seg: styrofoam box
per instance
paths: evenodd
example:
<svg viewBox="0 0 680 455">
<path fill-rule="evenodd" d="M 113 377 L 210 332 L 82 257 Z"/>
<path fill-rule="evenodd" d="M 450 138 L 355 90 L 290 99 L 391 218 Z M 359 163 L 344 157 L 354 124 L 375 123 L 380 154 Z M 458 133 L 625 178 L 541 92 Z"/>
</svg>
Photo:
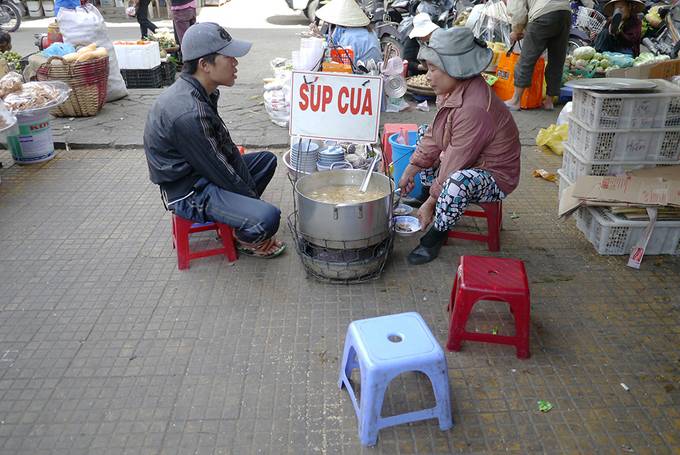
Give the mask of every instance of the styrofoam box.
<svg viewBox="0 0 680 455">
<path fill-rule="evenodd" d="M 631 128 L 663 128 L 680 127 L 680 88 L 668 81 L 653 79 L 657 86 L 654 92 L 631 93 L 611 92 L 599 92 L 582 89 L 573 89 L 573 108 L 572 113 L 577 119 L 591 128 L 605 130 Z"/>
<path fill-rule="evenodd" d="M 665 129 L 630 129 L 608 130 L 592 129 L 571 114 L 569 118 L 568 144 L 585 160 L 595 162 L 652 161 L 675 161 L 680 160 L 680 127 Z"/>
<path fill-rule="evenodd" d="M 631 221 L 613 214 L 607 209 L 599 207 L 581 207 L 575 213 L 577 227 L 581 230 L 600 255 L 622 255 L 629 254 L 642 235 L 649 222 L 645 221 Z M 645 255 L 680 255 L 680 221 L 657 221 L 645 251 Z"/>
<path fill-rule="evenodd" d="M 571 182 L 575 182 L 580 176 L 587 175 L 603 176 L 612 175 L 621 175 L 627 171 L 644 168 L 650 168 L 665 164 L 679 164 L 676 162 L 648 162 L 642 161 L 636 162 L 614 163 L 598 163 L 584 160 L 569 144 L 565 144 L 564 147 L 562 170 L 563 175 Z"/>
<path fill-rule="evenodd" d="M 125 41 L 114 41 L 114 48 L 120 69 L 152 69 L 160 65 L 160 52 L 158 42 L 152 41 L 147 41 L 146 44 L 137 44 L 131 40 L 130 44 L 121 44 Z"/>
</svg>

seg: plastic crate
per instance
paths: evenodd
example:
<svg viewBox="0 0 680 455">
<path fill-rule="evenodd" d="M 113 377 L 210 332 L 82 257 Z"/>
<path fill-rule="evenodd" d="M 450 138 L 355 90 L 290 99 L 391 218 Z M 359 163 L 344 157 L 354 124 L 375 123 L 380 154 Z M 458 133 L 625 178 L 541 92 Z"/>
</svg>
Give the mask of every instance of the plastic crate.
<svg viewBox="0 0 680 455">
<path fill-rule="evenodd" d="M 669 129 L 642 129 L 604 130 L 592 129 L 571 115 L 569 119 L 569 125 L 568 144 L 585 160 L 595 162 L 614 162 L 637 161 L 665 162 L 678 161 L 680 157 L 680 127 Z"/>
<path fill-rule="evenodd" d="M 579 7 L 577 11 L 576 22 L 575 26 L 587 32 L 592 37 L 598 35 L 603 28 L 606 22 L 606 17 L 597 11 L 586 7 Z"/>
<path fill-rule="evenodd" d="M 559 176 L 558 199 L 558 203 L 561 199 L 562 195 L 565 190 L 573 184 L 573 182 L 568 179 L 564 174 L 562 169 L 558 169 L 557 172 Z"/>
<path fill-rule="evenodd" d="M 612 175 L 620 175 L 627 171 L 643 168 L 649 168 L 668 163 L 650 162 L 641 161 L 637 162 L 614 163 L 594 162 L 585 160 L 578 154 L 574 150 L 569 144 L 565 144 L 563 156 L 562 171 L 563 175 L 571 182 L 575 182 L 580 176 L 587 175 L 603 176 Z"/>
<path fill-rule="evenodd" d="M 652 92 L 636 93 L 600 92 L 582 89 L 574 89 L 572 115 L 583 123 L 594 129 L 607 130 L 633 128 L 665 128 L 680 127 L 680 88 L 670 82 L 655 79 L 658 88 Z"/>
<path fill-rule="evenodd" d="M 172 85 L 175 81 L 176 68 L 174 63 L 168 62 L 161 62 L 162 76 L 162 85 L 165 86 Z"/>
<path fill-rule="evenodd" d="M 630 253 L 633 247 L 641 237 L 649 221 L 631 221 L 613 214 L 607 209 L 599 207 L 581 207 L 575 212 L 576 224 L 578 228 L 594 246 L 599 255 L 625 255 Z M 657 221 L 645 251 L 645 255 L 680 255 L 680 221 Z"/>
<path fill-rule="evenodd" d="M 158 42 L 152 41 L 114 41 L 113 44 L 118 64 L 120 69 L 153 69 L 161 64 L 160 57 L 160 51 Z"/>
<path fill-rule="evenodd" d="M 161 65 L 151 69 L 134 70 L 124 69 L 120 70 L 123 78 L 126 84 L 126 87 L 131 89 L 136 88 L 160 88 L 163 83 L 163 71 Z"/>
</svg>

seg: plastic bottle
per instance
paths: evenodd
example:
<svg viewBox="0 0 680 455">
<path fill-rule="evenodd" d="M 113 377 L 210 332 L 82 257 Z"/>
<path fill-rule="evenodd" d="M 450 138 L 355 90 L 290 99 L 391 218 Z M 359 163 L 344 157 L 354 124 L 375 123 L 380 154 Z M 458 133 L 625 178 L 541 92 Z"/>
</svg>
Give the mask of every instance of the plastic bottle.
<svg viewBox="0 0 680 455">
<path fill-rule="evenodd" d="M 406 145 L 408 142 L 406 133 L 404 129 L 402 127 L 396 139 L 396 143 L 403 145 Z"/>
</svg>

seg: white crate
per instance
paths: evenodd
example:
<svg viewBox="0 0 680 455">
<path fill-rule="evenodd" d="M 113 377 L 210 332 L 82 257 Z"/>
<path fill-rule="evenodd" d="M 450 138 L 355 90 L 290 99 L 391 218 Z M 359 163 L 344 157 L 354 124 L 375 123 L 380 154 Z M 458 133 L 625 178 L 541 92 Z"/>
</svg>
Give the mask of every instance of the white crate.
<svg viewBox="0 0 680 455">
<path fill-rule="evenodd" d="M 27 3 L 27 9 L 30 17 L 42 17 L 43 15 L 43 8 L 40 0 L 34 1 L 36 0 L 29 0 L 25 3 Z"/>
<path fill-rule="evenodd" d="M 599 207 L 581 207 L 575 212 L 576 224 L 600 255 L 625 255 L 630 253 L 633 247 L 641 237 L 649 221 L 631 221 L 613 214 L 607 209 Z M 680 255 L 680 221 L 657 221 L 645 251 L 645 255 Z"/>
<path fill-rule="evenodd" d="M 591 128 L 605 130 L 633 128 L 663 128 L 680 127 L 680 88 L 669 82 L 655 79 L 658 88 L 652 92 L 636 93 L 602 92 L 580 89 L 573 89 L 573 107 L 572 114 L 579 120 Z"/>
<path fill-rule="evenodd" d="M 558 169 L 557 172 L 559 176 L 558 199 L 558 203 L 561 199 L 562 195 L 565 190 L 573 184 L 573 182 L 568 179 L 564 174 L 562 169 Z"/>
<path fill-rule="evenodd" d="M 662 164 L 669 164 L 671 163 L 647 162 L 642 161 L 638 162 L 609 163 L 586 161 L 567 143 L 564 147 L 562 169 L 562 173 L 569 181 L 574 182 L 581 176 L 586 175 L 604 176 L 611 175 L 620 175 L 628 171 L 643 168 L 648 168 L 655 167 Z"/>
<path fill-rule="evenodd" d="M 122 69 L 153 69 L 161 64 L 159 46 L 158 42 L 152 41 L 146 41 L 145 44 L 136 44 L 136 41 L 114 41 L 113 45 L 115 50 L 119 68 Z"/>
<path fill-rule="evenodd" d="M 632 129 L 606 130 L 592 129 L 571 114 L 569 121 L 568 144 L 585 160 L 595 162 L 614 162 L 633 161 L 668 162 L 680 160 L 680 127 L 669 129 Z"/>
</svg>

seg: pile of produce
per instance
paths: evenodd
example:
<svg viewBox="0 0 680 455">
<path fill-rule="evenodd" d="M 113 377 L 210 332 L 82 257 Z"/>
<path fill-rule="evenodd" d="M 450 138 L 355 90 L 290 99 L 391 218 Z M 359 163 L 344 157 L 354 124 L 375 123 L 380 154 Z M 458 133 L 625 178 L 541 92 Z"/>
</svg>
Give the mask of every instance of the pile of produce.
<svg viewBox="0 0 680 455">
<path fill-rule="evenodd" d="M 426 74 L 419 75 L 413 76 L 407 79 L 407 85 L 418 88 L 426 89 L 430 89 L 431 85 L 427 79 Z"/>
<path fill-rule="evenodd" d="M 4 59 L 8 64 L 13 65 L 17 69 L 22 57 L 19 53 L 9 50 L 11 51 L 0 52 L 0 59 Z"/>
<path fill-rule="evenodd" d="M 650 52 L 642 52 L 639 56 L 635 58 L 633 62 L 633 66 L 640 66 L 664 61 L 670 59 L 670 56 L 666 55 L 656 55 Z"/>
<path fill-rule="evenodd" d="M 64 98 L 64 92 L 53 85 L 49 83 L 37 82 L 24 83 L 21 75 L 15 72 L 11 72 L 0 78 L 0 97 L 9 111 L 16 112 L 45 107 L 54 104 L 59 100 Z"/>
<path fill-rule="evenodd" d="M 167 55 L 167 49 L 176 49 L 177 45 L 175 40 L 174 33 L 170 29 L 164 28 L 159 28 L 153 33 L 149 33 L 148 38 L 149 40 L 158 42 L 160 50 L 161 58 L 165 58 Z"/>
<path fill-rule="evenodd" d="M 634 59 L 630 55 L 614 52 L 597 53 L 593 47 L 585 46 L 574 50 L 573 54 L 566 57 L 563 73 L 563 83 L 570 80 L 579 78 L 604 77 L 608 71 L 620 68 L 625 68 L 633 66 L 639 66 L 656 63 L 670 59 L 668 55 L 655 55 L 649 52 L 644 52 Z"/>
<path fill-rule="evenodd" d="M 102 47 L 97 47 L 96 44 L 92 43 L 77 50 L 76 52 L 67 54 L 63 56 L 63 60 L 67 63 L 78 63 L 96 59 L 104 57 L 108 57 L 108 52 L 106 48 Z"/>
</svg>

